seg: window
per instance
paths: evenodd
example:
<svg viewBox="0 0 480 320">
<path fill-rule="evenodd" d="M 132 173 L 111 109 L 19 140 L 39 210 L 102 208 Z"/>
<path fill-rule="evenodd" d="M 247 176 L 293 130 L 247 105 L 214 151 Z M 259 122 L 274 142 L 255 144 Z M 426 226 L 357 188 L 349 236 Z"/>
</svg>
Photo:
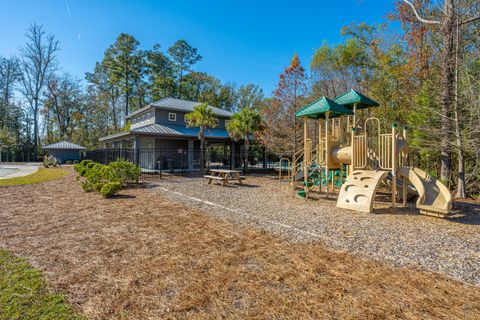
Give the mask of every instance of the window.
<svg viewBox="0 0 480 320">
<path fill-rule="evenodd" d="M 169 119 L 169 121 L 176 121 L 176 113 L 169 113 L 168 117 Z"/>
<path fill-rule="evenodd" d="M 185 114 L 184 117 L 184 122 L 187 123 L 188 122 L 187 118 L 187 114 Z"/>
</svg>

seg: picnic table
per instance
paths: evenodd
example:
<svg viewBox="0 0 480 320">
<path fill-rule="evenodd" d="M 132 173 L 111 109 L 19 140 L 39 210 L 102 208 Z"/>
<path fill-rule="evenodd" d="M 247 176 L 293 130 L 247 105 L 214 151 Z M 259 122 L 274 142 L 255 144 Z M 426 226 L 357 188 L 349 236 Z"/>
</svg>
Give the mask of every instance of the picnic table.
<svg viewBox="0 0 480 320">
<path fill-rule="evenodd" d="M 246 177 L 240 175 L 241 171 L 237 170 L 217 169 L 210 169 L 210 175 L 205 175 L 204 177 L 209 180 L 208 183 L 209 185 L 214 180 L 221 181 L 223 186 L 225 186 L 229 181 L 230 180 L 238 180 L 239 184 L 243 184 L 242 182 L 245 178 Z"/>
</svg>

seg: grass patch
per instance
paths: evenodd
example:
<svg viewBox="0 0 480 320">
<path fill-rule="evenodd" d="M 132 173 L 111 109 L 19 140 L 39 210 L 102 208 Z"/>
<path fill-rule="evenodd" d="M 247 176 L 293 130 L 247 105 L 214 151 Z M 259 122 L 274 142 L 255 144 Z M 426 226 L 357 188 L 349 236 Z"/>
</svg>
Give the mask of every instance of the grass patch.
<svg viewBox="0 0 480 320">
<path fill-rule="evenodd" d="M 6 179 L 0 179 L 0 186 L 10 186 L 32 184 L 39 183 L 48 181 L 56 179 L 65 176 L 67 173 L 67 171 L 59 168 L 51 168 L 47 169 L 45 168 L 41 168 L 36 172 L 26 176 L 14 178 Z"/>
<path fill-rule="evenodd" d="M 25 260 L 14 256 L 6 250 L 0 250 L 0 319 L 83 319 L 66 301 L 62 295 L 50 293 L 47 288 L 41 271 L 34 268 Z"/>
</svg>

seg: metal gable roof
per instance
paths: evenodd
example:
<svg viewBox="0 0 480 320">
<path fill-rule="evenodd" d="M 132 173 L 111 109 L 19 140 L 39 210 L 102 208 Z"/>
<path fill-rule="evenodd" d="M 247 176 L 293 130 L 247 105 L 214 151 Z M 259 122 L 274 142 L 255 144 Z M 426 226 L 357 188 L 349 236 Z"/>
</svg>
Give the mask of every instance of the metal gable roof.
<svg viewBox="0 0 480 320">
<path fill-rule="evenodd" d="M 147 134 L 170 135 L 173 136 L 184 136 L 197 137 L 200 129 L 195 127 L 190 128 L 182 125 L 169 125 L 155 124 L 152 124 L 131 130 L 131 133 L 142 134 L 140 133 Z M 229 138 L 228 132 L 224 129 L 212 128 L 206 129 L 205 137 L 210 138 Z"/>
<path fill-rule="evenodd" d="M 348 108 L 353 109 L 353 106 L 356 102 L 357 106 L 357 109 L 361 109 L 369 107 L 376 107 L 380 105 L 377 102 L 371 99 L 359 92 L 352 89 L 350 91 L 346 92 L 339 96 L 334 99 L 335 102 Z"/>
<path fill-rule="evenodd" d="M 104 141 L 109 140 L 114 138 L 125 137 L 123 136 L 128 136 L 132 133 L 129 131 L 124 131 L 126 132 L 121 132 L 112 134 L 104 137 L 99 138 L 99 141 Z"/>
<path fill-rule="evenodd" d="M 43 148 L 48 150 L 49 149 L 57 149 L 76 150 L 82 150 L 86 149 L 85 147 L 78 145 L 68 141 L 62 141 L 60 142 L 59 142 L 44 146 Z"/>
<path fill-rule="evenodd" d="M 338 104 L 324 96 L 314 101 L 295 113 L 295 117 L 304 117 L 317 119 L 321 118 L 324 119 L 327 112 L 329 113 L 329 118 L 332 118 L 343 115 L 353 115 L 353 112 L 347 108 L 343 106 Z"/>
<path fill-rule="evenodd" d="M 166 136 L 193 137 L 197 137 L 200 129 L 194 127 L 190 128 L 186 126 L 182 125 L 164 124 L 150 124 L 137 128 L 129 130 L 131 131 L 122 132 L 103 137 L 98 140 L 103 141 L 113 140 L 117 138 L 132 136 L 136 134 L 140 134 Z M 213 128 L 206 129 L 205 138 L 212 138 L 225 139 L 230 138 L 226 129 Z"/>
<path fill-rule="evenodd" d="M 133 116 L 143 112 L 153 107 L 156 108 L 189 112 L 193 111 L 194 107 L 202 103 L 199 102 L 190 101 L 167 97 L 152 103 L 128 115 L 127 118 L 129 118 Z M 210 106 L 215 114 L 218 116 L 230 118 L 233 114 L 226 110 L 211 106 Z"/>
</svg>

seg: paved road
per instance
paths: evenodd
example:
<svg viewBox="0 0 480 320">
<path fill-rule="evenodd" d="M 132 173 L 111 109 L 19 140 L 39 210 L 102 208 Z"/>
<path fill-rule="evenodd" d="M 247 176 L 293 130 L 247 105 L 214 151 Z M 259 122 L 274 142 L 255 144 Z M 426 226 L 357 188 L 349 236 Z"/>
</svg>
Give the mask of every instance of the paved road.
<svg viewBox="0 0 480 320">
<path fill-rule="evenodd" d="M 40 164 L 36 163 L 27 163 L 25 164 L 0 164 L 0 179 L 6 179 L 20 177 L 25 176 L 31 174 L 35 172 L 39 169 Z"/>
<path fill-rule="evenodd" d="M 19 169 L 15 168 L 6 168 L 2 166 L 0 166 L 0 178 L 4 177 L 13 173 L 17 171 Z"/>
</svg>

